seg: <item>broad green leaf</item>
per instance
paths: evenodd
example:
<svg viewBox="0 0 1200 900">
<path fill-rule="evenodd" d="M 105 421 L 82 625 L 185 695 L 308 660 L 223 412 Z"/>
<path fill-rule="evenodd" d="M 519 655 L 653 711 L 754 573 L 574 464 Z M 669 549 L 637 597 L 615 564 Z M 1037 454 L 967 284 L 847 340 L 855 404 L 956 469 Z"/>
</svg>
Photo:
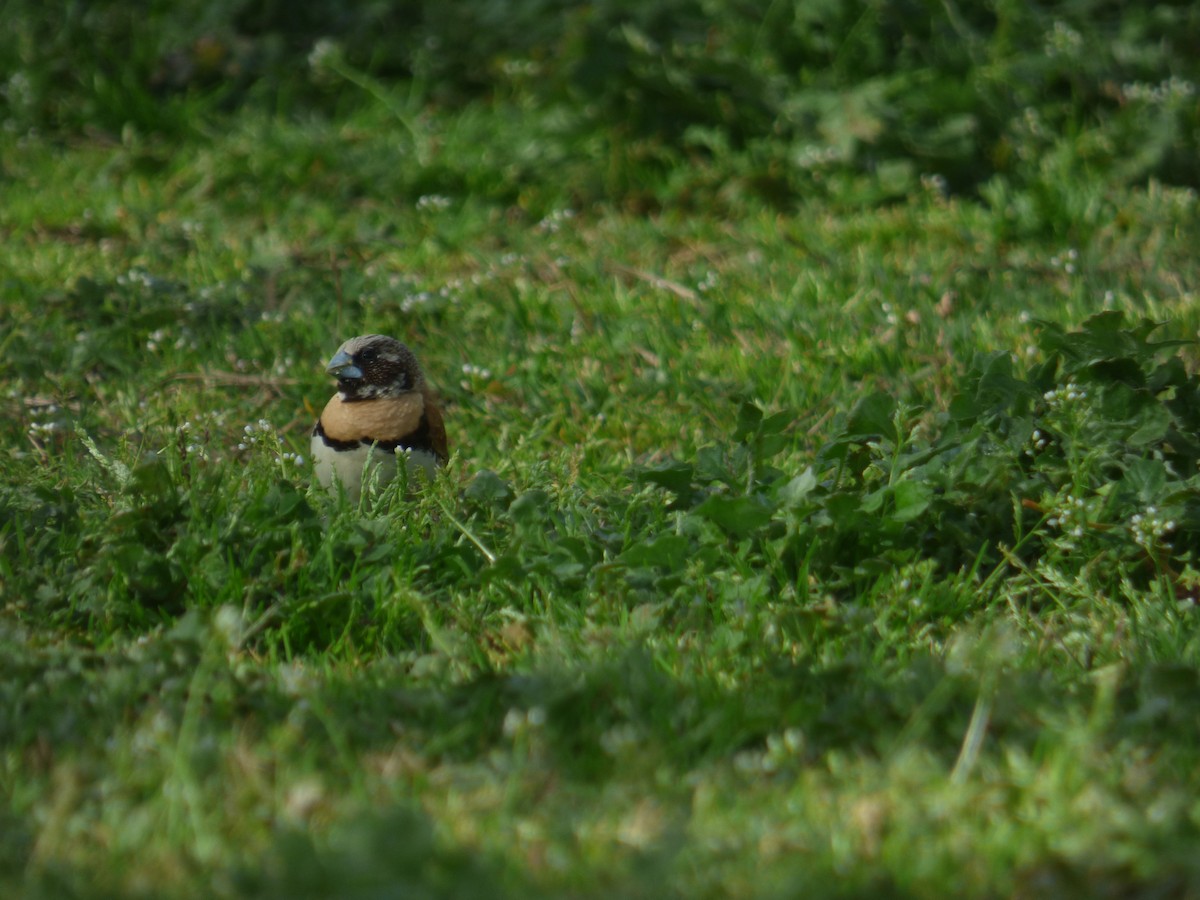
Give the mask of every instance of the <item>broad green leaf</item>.
<svg viewBox="0 0 1200 900">
<path fill-rule="evenodd" d="M 743 537 L 764 526 L 771 520 L 775 507 L 764 497 L 758 494 L 750 496 L 731 497 L 716 495 L 710 496 L 696 508 L 696 512 L 711 521 L 723 530 L 736 537 Z"/>
<path fill-rule="evenodd" d="M 718 482 L 731 484 L 739 480 L 744 469 L 739 467 L 737 471 L 731 471 L 731 462 L 728 458 L 724 448 L 717 446 L 704 446 L 697 451 L 694 479 L 701 484 L 710 484 Z M 732 457 L 740 451 L 744 453 L 745 448 L 739 445 L 730 449 L 728 456 Z"/>
<path fill-rule="evenodd" d="M 474 476 L 464 492 L 466 498 L 484 506 L 503 506 L 512 500 L 514 493 L 509 484 L 493 471 L 489 469 L 482 469 Z"/>
<path fill-rule="evenodd" d="M 761 421 L 760 433 L 764 436 L 781 434 L 797 419 L 791 410 L 784 410 L 768 416 Z"/>
<path fill-rule="evenodd" d="M 633 470 L 633 476 L 638 483 L 650 483 L 667 489 L 677 494 L 681 494 L 690 491 L 695 470 L 691 464 L 672 460 L 664 462 L 648 466 L 638 467 Z"/>
<path fill-rule="evenodd" d="M 794 508 L 804 503 L 808 496 L 816 487 L 818 483 L 811 466 L 802 473 L 792 478 L 779 489 L 777 496 L 781 506 L 788 508 Z"/>
<path fill-rule="evenodd" d="M 1161 442 L 1165 437 L 1171 425 L 1172 420 L 1168 409 L 1155 402 L 1143 408 L 1137 419 L 1139 425 L 1127 438 L 1128 443 L 1136 447 L 1142 447 Z"/>
<path fill-rule="evenodd" d="M 846 437 L 866 437 L 880 436 L 892 440 L 896 438 L 894 417 L 896 412 L 896 399 L 889 394 L 880 391 L 873 393 L 857 401 L 848 418 L 844 431 Z"/>
<path fill-rule="evenodd" d="M 508 510 L 508 514 L 516 524 L 524 526 L 533 525 L 544 521 L 547 516 L 550 503 L 550 496 L 545 490 L 535 489 L 523 493 L 513 501 Z"/>
<path fill-rule="evenodd" d="M 668 571 L 682 568 L 687 559 L 691 543 L 685 536 L 674 534 L 663 534 L 651 540 L 635 543 L 617 557 L 617 561 L 631 567 L 657 567 Z"/>
<path fill-rule="evenodd" d="M 763 412 L 760 407 L 751 401 L 744 401 L 739 407 L 733 439 L 738 442 L 743 442 L 757 432 L 763 420 Z"/>
<path fill-rule="evenodd" d="M 871 514 L 877 513 L 884 508 L 886 500 L 890 497 L 891 490 L 889 486 L 885 486 L 863 496 L 859 508 L 864 512 Z"/>
<path fill-rule="evenodd" d="M 175 488 L 170 470 L 163 456 L 152 452 L 144 454 L 129 473 L 125 488 L 147 498 L 164 498 L 175 495 Z"/>
<path fill-rule="evenodd" d="M 1165 464 L 1159 459 L 1148 458 L 1132 459 L 1122 473 L 1121 486 L 1135 494 L 1140 504 L 1144 505 L 1156 503 L 1164 493 L 1168 479 L 1168 474 Z"/>
<path fill-rule="evenodd" d="M 895 507 L 888 517 L 893 521 L 900 522 L 910 521 L 920 516 L 929 506 L 933 497 L 933 489 L 925 482 L 908 480 L 900 482 L 892 487 L 892 495 Z"/>
</svg>

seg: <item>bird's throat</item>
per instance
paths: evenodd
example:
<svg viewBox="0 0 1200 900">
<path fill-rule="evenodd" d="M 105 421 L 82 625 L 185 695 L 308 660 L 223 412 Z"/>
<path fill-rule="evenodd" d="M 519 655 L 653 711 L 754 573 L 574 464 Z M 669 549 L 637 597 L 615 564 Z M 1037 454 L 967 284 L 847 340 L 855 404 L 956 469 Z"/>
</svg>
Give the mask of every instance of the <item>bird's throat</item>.
<svg viewBox="0 0 1200 900">
<path fill-rule="evenodd" d="M 361 440 L 383 442 L 399 441 L 415 430 L 420 424 L 425 409 L 424 396 L 420 393 L 414 392 L 398 397 L 382 398 L 345 402 L 336 393 L 329 401 L 320 417 L 322 426 L 329 437 L 339 441 Z"/>
</svg>

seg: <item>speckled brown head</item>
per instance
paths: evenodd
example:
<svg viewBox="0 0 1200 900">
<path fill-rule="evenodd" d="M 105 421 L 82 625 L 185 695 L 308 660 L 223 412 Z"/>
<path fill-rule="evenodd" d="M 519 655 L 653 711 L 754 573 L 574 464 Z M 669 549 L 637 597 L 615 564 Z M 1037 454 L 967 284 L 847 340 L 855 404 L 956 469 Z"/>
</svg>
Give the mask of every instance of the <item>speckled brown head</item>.
<svg viewBox="0 0 1200 900">
<path fill-rule="evenodd" d="M 409 393 L 423 391 L 424 377 L 415 356 L 407 346 L 391 337 L 377 334 L 369 334 L 352 338 L 343 343 L 328 364 L 326 371 L 337 378 L 338 393 L 342 401 L 349 403 L 368 400 L 399 397 Z"/>
</svg>

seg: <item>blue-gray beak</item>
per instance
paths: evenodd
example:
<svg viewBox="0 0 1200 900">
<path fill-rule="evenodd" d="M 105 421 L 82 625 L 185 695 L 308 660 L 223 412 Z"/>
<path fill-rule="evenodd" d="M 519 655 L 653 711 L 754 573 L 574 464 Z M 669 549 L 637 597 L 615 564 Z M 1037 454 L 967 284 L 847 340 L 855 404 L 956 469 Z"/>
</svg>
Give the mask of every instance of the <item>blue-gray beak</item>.
<svg viewBox="0 0 1200 900">
<path fill-rule="evenodd" d="M 360 368 L 355 365 L 350 355 L 343 350 L 339 350 L 329 362 L 326 369 L 327 373 L 341 380 L 354 380 L 363 378 L 364 374 Z"/>
</svg>

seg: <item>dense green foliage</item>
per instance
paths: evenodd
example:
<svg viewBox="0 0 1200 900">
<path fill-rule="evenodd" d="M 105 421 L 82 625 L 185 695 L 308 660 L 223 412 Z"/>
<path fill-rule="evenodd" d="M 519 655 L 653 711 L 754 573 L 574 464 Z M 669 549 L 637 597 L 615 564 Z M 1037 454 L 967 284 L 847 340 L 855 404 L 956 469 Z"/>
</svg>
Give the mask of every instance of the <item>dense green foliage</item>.
<svg viewBox="0 0 1200 900">
<path fill-rule="evenodd" d="M 1194 896 L 1200 893 L 1200 641 L 1196 636 L 1200 455 L 1196 54 L 1200 23 L 1192 4 L 727 3 L 723 1 L 283 4 L 263 1 L 38 4 L 5 4 L 0 248 L 0 895 L 37 897 Z M 345 337 L 377 330 L 410 342 L 445 402 L 453 458 L 436 482 L 413 494 L 394 484 L 355 506 L 312 489 L 307 434 L 331 387 L 321 365 Z"/>
<path fill-rule="evenodd" d="M 741 3 L 724 0 L 608 0 L 596 3 L 532 0 L 512 2 L 283 3 L 260 0 L 173 3 L 68 2 L 63 9 L 25 0 L 6 3 L 0 58 L 5 61 L 9 128 L 205 131 L 205 112 L 247 105 L 303 113 L 345 111 L 361 101 L 342 79 L 375 86 L 397 78 L 408 82 L 399 102 L 415 120 L 427 110 L 483 102 L 510 108 L 535 128 L 542 154 L 604 156 L 609 173 L 602 191 L 644 204 L 666 189 L 674 199 L 745 191 L 779 202 L 826 192 L 867 201 L 903 197 L 925 178 L 939 178 L 953 190 L 1058 189 L 1065 178 L 1097 177 L 1132 184 L 1151 176 L 1169 183 L 1197 186 L 1200 13 L 1192 3 L 1157 2 L 1129 7 L 1104 0 L 1078 0 L 1042 5 L 1002 0 L 972 5 L 923 0 L 900 2 Z M 601 187 L 573 178 L 570 188 L 591 200 Z"/>
</svg>

